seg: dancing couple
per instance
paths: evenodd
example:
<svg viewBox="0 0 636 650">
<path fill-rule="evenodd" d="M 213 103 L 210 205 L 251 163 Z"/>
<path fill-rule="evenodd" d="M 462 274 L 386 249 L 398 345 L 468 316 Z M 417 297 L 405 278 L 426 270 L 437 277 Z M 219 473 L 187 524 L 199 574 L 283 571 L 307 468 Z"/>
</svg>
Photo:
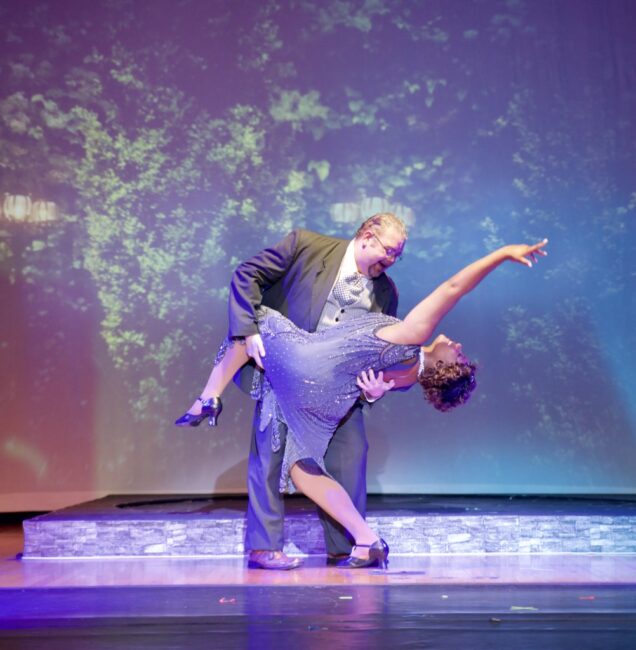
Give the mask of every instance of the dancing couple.
<svg viewBox="0 0 636 650">
<path fill-rule="evenodd" d="M 400 320 L 396 319 L 397 290 L 384 271 L 401 256 L 407 237 L 403 223 L 390 213 L 381 213 L 363 222 L 351 243 L 299 230 L 237 267 L 232 280 L 229 315 L 229 333 L 220 350 L 206 386 L 191 408 L 175 424 L 194 427 L 206 418 L 214 425 L 221 411 L 221 394 L 236 372 L 247 372 L 248 362 L 261 368 L 251 377 L 251 393 L 257 400 L 248 470 L 249 499 L 246 544 L 250 551 L 248 567 L 271 569 L 291 569 L 300 565 L 300 559 L 287 557 L 282 551 L 283 493 L 299 490 L 319 506 L 330 564 L 345 568 L 386 567 L 389 547 L 366 523 L 366 439 L 361 411 L 364 403 L 376 400 L 388 390 L 421 384 L 426 399 L 442 412 L 466 401 L 475 386 L 475 366 L 464 356 L 461 345 L 441 335 L 426 344 L 444 316 L 498 266 L 510 260 L 530 267 L 544 252 L 546 242 L 505 246 L 470 264 L 439 286 Z"/>
</svg>

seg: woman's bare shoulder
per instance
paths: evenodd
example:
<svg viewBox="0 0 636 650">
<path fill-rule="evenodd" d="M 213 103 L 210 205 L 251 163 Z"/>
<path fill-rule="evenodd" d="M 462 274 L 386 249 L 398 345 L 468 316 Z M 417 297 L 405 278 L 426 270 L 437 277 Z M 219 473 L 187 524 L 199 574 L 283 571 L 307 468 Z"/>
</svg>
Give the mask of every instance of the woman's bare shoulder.
<svg viewBox="0 0 636 650">
<path fill-rule="evenodd" d="M 421 343 L 421 341 L 415 340 L 411 329 L 402 320 L 384 327 L 376 331 L 376 336 L 381 339 L 394 344 L 411 345 L 416 345 Z"/>
</svg>

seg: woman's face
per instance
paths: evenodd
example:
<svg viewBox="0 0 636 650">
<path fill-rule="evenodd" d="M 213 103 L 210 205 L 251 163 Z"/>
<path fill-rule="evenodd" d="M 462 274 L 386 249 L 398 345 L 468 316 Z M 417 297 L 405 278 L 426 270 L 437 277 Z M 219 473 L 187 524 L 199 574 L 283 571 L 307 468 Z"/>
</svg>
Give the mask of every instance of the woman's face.
<svg viewBox="0 0 636 650">
<path fill-rule="evenodd" d="M 433 342 L 433 351 L 436 361 L 441 361 L 445 363 L 458 363 L 463 364 L 468 362 L 462 351 L 462 344 L 453 341 L 441 333 Z"/>
</svg>

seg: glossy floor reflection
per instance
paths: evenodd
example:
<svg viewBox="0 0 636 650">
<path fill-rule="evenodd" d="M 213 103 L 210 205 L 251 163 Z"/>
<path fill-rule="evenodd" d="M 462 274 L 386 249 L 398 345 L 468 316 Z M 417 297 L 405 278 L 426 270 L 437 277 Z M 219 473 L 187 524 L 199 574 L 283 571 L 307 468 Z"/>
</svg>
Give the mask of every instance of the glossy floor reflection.
<svg viewBox="0 0 636 650">
<path fill-rule="evenodd" d="M 484 648 L 574 648 L 633 649 L 636 636 L 636 555 L 503 555 L 392 557 L 388 570 L 341 570 L 324 566 L 324 557 L 308 557 L 303 568 L 289 572 L 247 570 L 244 558 L 214 559 L 20 560 L 22 535 L 18 526 L 0 527 L 0 648 L 40 649 L 123 648 L 317 648 Z"/>
<path fill-rule="evenodd" d="M 344 570 L 325 566 L 324 556 L 306 558 L 303 568 L 292 571 L 273 571 L 247 570 L 245 558 L 193 559 L 22 560 L 14 556 L 4 558 L 0 563 L 0 587 L 7 588 L 133 586 L 174 585 L 208 586 L 215 585 L 288 586 L 315 585 L 482 585 L 495 584 L 518 585 L 587 584 L 610 585 L 636 585 L 636 555 L 574 555 L 498 555 L 403 557 L 391 557 L 388 570 Z"/>
</svg>

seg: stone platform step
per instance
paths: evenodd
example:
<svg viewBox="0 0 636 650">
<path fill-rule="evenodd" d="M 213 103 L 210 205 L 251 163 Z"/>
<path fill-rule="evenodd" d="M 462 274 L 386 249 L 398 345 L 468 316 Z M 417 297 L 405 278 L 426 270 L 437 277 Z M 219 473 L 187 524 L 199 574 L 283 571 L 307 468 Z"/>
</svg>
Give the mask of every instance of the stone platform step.
<svg viewBox="0 0 636 650">
<path fill-rule="evenodd" d="M 392 496 L 369 497 L 367 521 L 389 544 L 393 555 L 493 553 L 636 553 L 636 496 L 424 496 L 420 495 Z M 244 553 L 246 498 L 192 495 L 122 495 L 107 497 L 33 518 L 24 522 L 25 542 L 24 558 L 192 557 L 235 556 Z M 286 500 L 285 550 L 289 555 L 325 554 L 322 530 L 312 503 L 301 497 L 291 497 Z"/>
</svg>

